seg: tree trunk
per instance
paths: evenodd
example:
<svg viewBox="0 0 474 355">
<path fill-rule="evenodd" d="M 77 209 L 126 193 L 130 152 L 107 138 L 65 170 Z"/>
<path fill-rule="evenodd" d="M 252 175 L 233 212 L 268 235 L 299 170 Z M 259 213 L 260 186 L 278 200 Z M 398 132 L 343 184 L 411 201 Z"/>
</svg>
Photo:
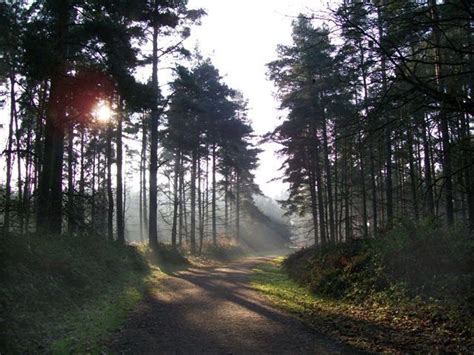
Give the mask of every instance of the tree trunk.
<svg viewBox="0 0 474 355">
<path fill-rule="evenodd" d="M 123 100 L 119 97 L 118 103 L 119 107 L 119 111 L 117 115 L 117 121 L 116 142 L 117 150 L 116 165 L 117 169 L 116 182 L 116 212 L 117 234 L 117 241 L 122 244 L 125 244 L 125 231 L 123 211 L 124 211 L 123 200 L 123 150 L 122 133 L 123 117 L 124 113 L 123 106 Z"/>
<path fill-rule="evenodd" d="M 386 203 L 387 223 L 390 227 L 392 223 L 393 217 L 393 199 L 392 164 L 392 148 L 390 128 L 390 117 L 386 112 L 385 117 L 384 139 L 385 143 L 385 156 L 386 174 L 385 183 Z M 380 0 L 381 6 L 377 6 L 377 13 L 378 19 L 377 24 L 378 30 L 379 40 L 382 44 L 385 30 L 384 25 L 384 11 L 383 9 L 386 5 L 386 0 Z M 380 57 L 381 63 L 382 85 L 383 94 L 387 92 L 386 58 L 386 54 L 381 53 Z"/>
<path fill-rule="evenodd" d="M 442 149 L 442 163 L 444 179 L 445 179 L 444 186 L 446 209 L 446 216 L 448 225 L 452 225 L 454 222 L 453 187 L 452 180 L 452 170 L 450 152 L 450 145 L 448 121 L 445 111 L 441 104 L 439 116 L 439 130 L 441 135 Z M 435 53 L 435 69 L 436 81 L 439 91 L 443 92 L 444 89 L 442 81 L 441 52 L 441 34 L 439 28 L 439 17 L 436 0 L 430 0 L 431 16 L 433 23 L 432 27 Z"/>
<path fill-rule="evenodd" d="M 327 179 L 326 180 L 328 201 L 329 221 L 329 241 L 333 243 L 335 242 L 334 212 L 333 201 L 331 168 L 329 158 L 329 153 L 328 140 L 326 120 L 325 113 L 325 109 L 323 105 L 322 109 L 323 125 L 323 139 L 324 157 L 324 161 Z M 324 99 L 321 93 L 321 101 Z"/>
<path fill-rule="evenodd" d="M 197 177 L 198 185 L 197 189 L 198 199 L 198 220 L 199 242 L 199 254 L 203 253 L 202 252 L 204 234 L 203 221 L 203 209 L 202 186 L 202 181 L 201 177 L 202 173 L 201 164 L 201 159 L 198 155 L 197 164 L 197 171 L 198 169 Z"/>
<path fill-rule="evenodd" d="M 106 142 L 106 149 L 107 171 L 107 198 L 108 202 L 107 217 L 107 225 L 108 241 L 114 241 L 113 228 L 113 223 L 114 203 L 112 185 L 112 159 L 113 161 L 112 152 L 112 124 L 113 123 L 109 122 L 108 126 Z"/>
<path fill-rule="evenodd" d="M 179 178 L 178 180 L 180 169 L 180 152 L 178 148 L 175 154 L 174 175 L 174 179 L 173 184 L 174 182 L 173 190 L 174 188 L 173 197 L 173 219 L 172 224 L 171 239 L 172 247 L 176 249 L 177 239 L 177 224 L 178 220 L 179 190 L 179 185 L 178 187 Z"/>
<path fill-rule="evenodd" d="M 178 236 L 178 240 L 180 247 L 182 244 L 182 242 L 184 227 L 183 221 L 184 217 L 184 205 L 185 201 L 184 194 L 184 180 L 183 161 L 182 163 L 183 158 L 180 159 L 179 172 L 179 221 Z"/>
<path fill-rule="evenodd" d="M 217 243 L 217 234 L 216 213 L 216 168 L 217 170 L 216 163 L 216 144 L 213 144 L 212 151 L 212 236 L 213 244 L 216 245 Z"/>
<path fill-rule="evenodd" d="M 311 206 L 312 218 L 313 226 L 314 244 L 318 246 L 318 214 L 316 190 L 315 173 L 315 169 L 312 165 L 311 170 L 309 177 L 309 183 L 311 202 Z M 311 161 L 315 161 L 312 158 Z"/>
<path fill-rule="evenodd" d="M 70 123 L 68 129 L 68 183 L 67 215 L 68 227 L 68 233 L 71 237 L 74 233 L 75 229 L 74 204 L 74 143 L 74 129 L 72 123 Z"/>
<path fill-rule="evenodd" d="M 318 139 L 315 132 L 314 132 L 313 136 L 315 140 L 314 150 L 312 154 L 312 159 L 314 162 L 315 179 L 317 194 L 318 205 L 319 219 L 319 224 L 320 234 L 319 232 L 321 246 L 327 244 L 326 224 L 324 211 L 323 192 L 323 185 L 321 173 L 321 166 L 319 154 L 319 149 L 320 147 Z"/>
<path fill-rule="evenodd" d="M 429 217 L 435 217 L 434 203 L 433 184 L 431 171 L 430 146 L 428 138 L 428 130 L 427 123 L 424 117 L 421 117 L 421 123 L 423 143 L 423 147 L 424 155 L 423 153 L 424 177 L 426 191 L 425 193 L 427 213 Z"/>
<path fill-rule="evenodd" d="M 62 225 L 62 176 L 64 145 L 64 124 L 66 119 L 65 110 L 65 93 L 68 87 L 65 85 L 66 69 L 66 36 L 69 28 L 70 10 L 71 5 L 69 1 L 65 0 L 55 9 L 56 23 L 55 30 L 57 61 L 56 70 L 51 79 L 51 88 L 46 117 L 45 138 L 42 165 L 38 190 L 38 204 L 37 225 L 38 229 L 47 232 L 54 234 L 60 234 Z"/>
<path fill-rule="evenodd" d="M 158 83 L 158 24 L 154 24 L 153 28 L 152 61 L 152 78 L 151 82 L 153 93 L 153 97 L 154 103 L 150 119 L 151 119 L 150 126 L 150 176 L 149 201 L 150 205 L 149 212 L 149 245 L 154 250 L 158 249 L 157 208 L 157 182 L 158 160 L 158 122 L 159 118 L 158 105 L 159 88 Z"/>
<path fill-rule="evenodd" d="M 417 192 L 416 173 L 414 163 L 414 157 L 413 144 L 414 146 L 413 137 L 413 131 L 410 122 L 410 126 L 407 132 L 407 136 L 409 163 L 409 171 L 411 183 L 410 186 L 411 186 L 412 204 L 414 215 L 415 221 L 418 221 L 419 217 L 419 213 L 417 196 Z"/>
<path fill-rule="evenodd" d="M 462 132 L 463 150 L 462 157 L 463 155 L 464 175 L 464 182 L 466 187 L 467 201 L 468 214 L 469 226 L 470 231 L 474 231 L 474 180 L 471 173 L 473 169 L 471 165 L 474 160 L 473 155 L 474 151 L 472 145 L 472 141 L 469 129 L 469 124 L 466 117 L 462 117 L 461 126 Z"/>
<path fill-rule="evenodd" d="M 143 183 L 143 175 L 145 174 L 144 170 L 143 153 L 143 146 L 142 149 L 140 156 L 139 173 L 139 225 L 139 233 L 140 241 L 143 245 L 144 241 L 143 224 L 143 189 L 144 188 Z"/>
<path fill-rule="evenodd" d="M 32 136 L 33 132 L 32 123 L 28 124 L 26 139 L 25 169 L 25 177 L 23 194 L 22 207 L 26 229 L 27 234 L 30 229 L 30 202 L 31 192 L 31 177 L 33 173 L 32 154 L 31 156 L 32 146 Z M 22 226 L 20 230 L 23 230 Z"/>
<path fill-rule="evenodd" d="M 373 142 L 373 137 L 370 141 L 370 157 L 370 167 L 371 177 L 372 203 L 373 225 L 373 232 L 374 238 L 377 234 L 378 218 L 377 198 L 376 181 L 375 163 Z M 359 41 L 360 58 L 362 77 L 364 97 L 364 107 L 365 115 L 367 118 L 369 113 L 368 104 L 368 92 L 367 75 L 365 65 L 365 55 L 363 47 L 361 42 Z M 371 125 L 369 129 L 370 133 L 374 128 L 374 123 L 372 118 L 371 121 Z"/>
<path fill-rule="evenodd" d="M 191 208 L 190 215 L 190 239 L 191 253 L 194 254 L 196 253 L 196 237 L 195 233 L 196 221 L 195 211 L 196 195 L 196 175 L 197 153 L 195 148 L 192 153 L 192 158 L 191 181 L 191 188 L 190 195 L 191 203 L 190 210 Z"/>
<path fill-rule="evenodd" d="M 237 170 L 236 175 L 236 241 L 240 241 L 240 192 L 240 174 Z"/>
<path fill-rule="evenodd" d="M 362 147 L 362 143 L 359 135 L 360 155 L 360 176 L 361 182 L 362 204 L 362 214 L 363 222 L 362 220 L 363 226 L 363 234 L 364 238 L 368 238 L 368 230 L 367 201 L 367 197 L 365 181 L 365 166 Z"/>
<path fill-rule="evenodd" d="M 142 184 L 143 190 L 142 189 L 143 199 L 143 219 L 142 223 L 144 227 L 146 235 L 148 232 L 148 225 L 149 227 L 148 218 L 148 211 L 147 188 L 147 173 L 146 175 L 147 159 L 147 129 L 149 128 L 146 124 L 145 119 L 143 123 L 142 140 L 142 149 L 143 155 L 142 160 L 143 168 L 143 172 L 142 176 L 143 180 Z"/>
<path fill-rule="evenodd" d="M 79 221 L 81 228 L 81 233 L 84 229 L 85 223 L 85 212 L 84 208 L 85 194 L 85 141 L 85 132 L 83 127 L 81 130 L 80 153 L 81 154 L 80 161 L 79 191 L 80 195 L 80 202 L 78 207 L 79 209 Z"/>
<path fill-rule="evenodd" d="M 229 198 L 228 193 L 229 181 L 228 172 L 226 172 L 225 175 L 224 195 L 224 226 L 226 238 L 228 236 L 229 232 Z"/>
<path fill-rule="evenodd" d="M 10 119 L 9 128 L 7 149 L 6 168 L 6 183 L 4 215 L 4 222 L 3 229 L 5 234 L 9 232 L 10 224 L 10 218 L 11 196 L 11 177 L 12 159 L 13 137 L 13 129 L 16 103 L 15 92 L 15 79 L 13 74 L 11 74 L 10 79 Z"/>
</svg>

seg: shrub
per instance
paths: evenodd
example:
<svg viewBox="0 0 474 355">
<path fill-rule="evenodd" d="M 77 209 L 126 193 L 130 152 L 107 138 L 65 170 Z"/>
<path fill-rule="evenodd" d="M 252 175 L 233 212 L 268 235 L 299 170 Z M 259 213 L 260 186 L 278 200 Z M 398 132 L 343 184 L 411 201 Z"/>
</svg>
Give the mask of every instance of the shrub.
<svg viewBox="0 0 474 355">
<path fill-rule="evenodd" d="M 205 244 L 203 250 L 203 254 L 208 257 L 220 260 L 230 260 L 239 258 L 244 256 L 245 254 L 244 250 L 242 249 L 240 245 L 236 244 L 229 240 L 227 241 L 221 241 L 216 245 L 212 244 L 214 243 Z"/>
<path fill-rule="evenodd" d="M 145 247 L 144 252 L 148 260 L 160 266 L 185 266 L 190 265 L 189 260 L 181 253 L 179 249 L 174 248 L 170 245 L 160 243 L 157 250 L 155 251 L 148 247 Z"/>
<path fill-rule="evenodd" d="M 382 292 L 397 289 L 397 298 L 402 295 L 446 298 L 473 299 L 474 242 L 464 227 L 445 229 L 431 222 L 423 222 L 417 225 L 410 223 L 399 223 L 379 239 L 357 240 L 331 246 L 305 248 L 289 256 L 282 265 L 291 278 L 309 287 L 313 292 L 326 296 L 338 298 L 348 298 L 361 300 L 378 292 Z"/>
</svg>

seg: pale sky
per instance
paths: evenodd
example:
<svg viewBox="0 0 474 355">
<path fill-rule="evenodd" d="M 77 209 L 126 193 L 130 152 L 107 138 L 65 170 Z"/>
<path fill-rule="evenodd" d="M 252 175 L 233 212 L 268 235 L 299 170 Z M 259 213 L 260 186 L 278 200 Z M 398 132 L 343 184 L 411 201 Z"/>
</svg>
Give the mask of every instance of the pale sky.
<svg viewBox="0 0 474 355">
<path fill-rule="evenodd" d="M 191 50 L 197 42 L 203 55 L 210 57 L 213 63 L 220 71 L 228 85 L 242 92 L 244 96 L 249 102 L 249 117 L 256 134 L 263 134 L 275 128 L 282 113 L 278 111 L 278 102 L 273 98 L 274 89 L 273 85 L 266 77 L 266 63 L 276 59 L 276 48 L 278 44 L 291 43 L 291 22 L 300 13 L 316 12 L 326 8 L 326 2 L 320 0 L 189 0 L 189 8 L 204 8 L 208 14 L 202 20 L 202 26 L 192 27 L 192 35 L 187 45 Z M 266 150 L 260 157 L 260 166 L 256 173 L 256 179 L 262 190 L 268 196 L 274 198 L 281 198 L 286 188 L 281 182 L 267 183 L 272 179 L 281 175 L 278 169 L 281 165 L 281 160 L 276 157 L 274 144 L 259 147 Z"/>
</svg>

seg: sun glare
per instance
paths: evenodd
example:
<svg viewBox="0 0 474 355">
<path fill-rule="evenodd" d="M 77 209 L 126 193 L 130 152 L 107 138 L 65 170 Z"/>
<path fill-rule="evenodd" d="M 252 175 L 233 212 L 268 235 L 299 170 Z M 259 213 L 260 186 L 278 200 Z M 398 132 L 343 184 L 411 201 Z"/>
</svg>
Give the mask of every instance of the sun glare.
<svg viewBox="0 0 474 355">
<path fill-rule="evenodd" d="M 102 101 L 98 103 L 94 112 L 94 115 L 98 121 L 105 123 L 109 122 L 111 120 L 112 116 L 112 111 L 108 103 Z"/>
</svg>

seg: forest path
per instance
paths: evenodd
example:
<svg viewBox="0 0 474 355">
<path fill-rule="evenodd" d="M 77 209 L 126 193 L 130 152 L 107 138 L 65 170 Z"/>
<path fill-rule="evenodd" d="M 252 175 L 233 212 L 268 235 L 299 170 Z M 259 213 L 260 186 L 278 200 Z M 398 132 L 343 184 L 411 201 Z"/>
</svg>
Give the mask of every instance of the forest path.
<svg viewBox="0 0 474 355">
<path fill-rule="evenodd" d="M 162 280 L 157 288 L 150 290 L 138 307 L 130 313 L 129 318 L 121 329 L 114 334 L 110 344 L 110 352 L 115 353 L 161 353 L 186 354 L 190 353 L 217 354 L 264 353 L 308 354 L 323 353 L 354 353 L 354 350 L 336 342 L 310 328 L 295 318 L 271 306 L 269 302 L 249 285 L 249 275 L 254 267 L 269 261 L 268 257 L 246 258 L 224 266 L 192 268 L 169 276 Z"/>
</svg>

